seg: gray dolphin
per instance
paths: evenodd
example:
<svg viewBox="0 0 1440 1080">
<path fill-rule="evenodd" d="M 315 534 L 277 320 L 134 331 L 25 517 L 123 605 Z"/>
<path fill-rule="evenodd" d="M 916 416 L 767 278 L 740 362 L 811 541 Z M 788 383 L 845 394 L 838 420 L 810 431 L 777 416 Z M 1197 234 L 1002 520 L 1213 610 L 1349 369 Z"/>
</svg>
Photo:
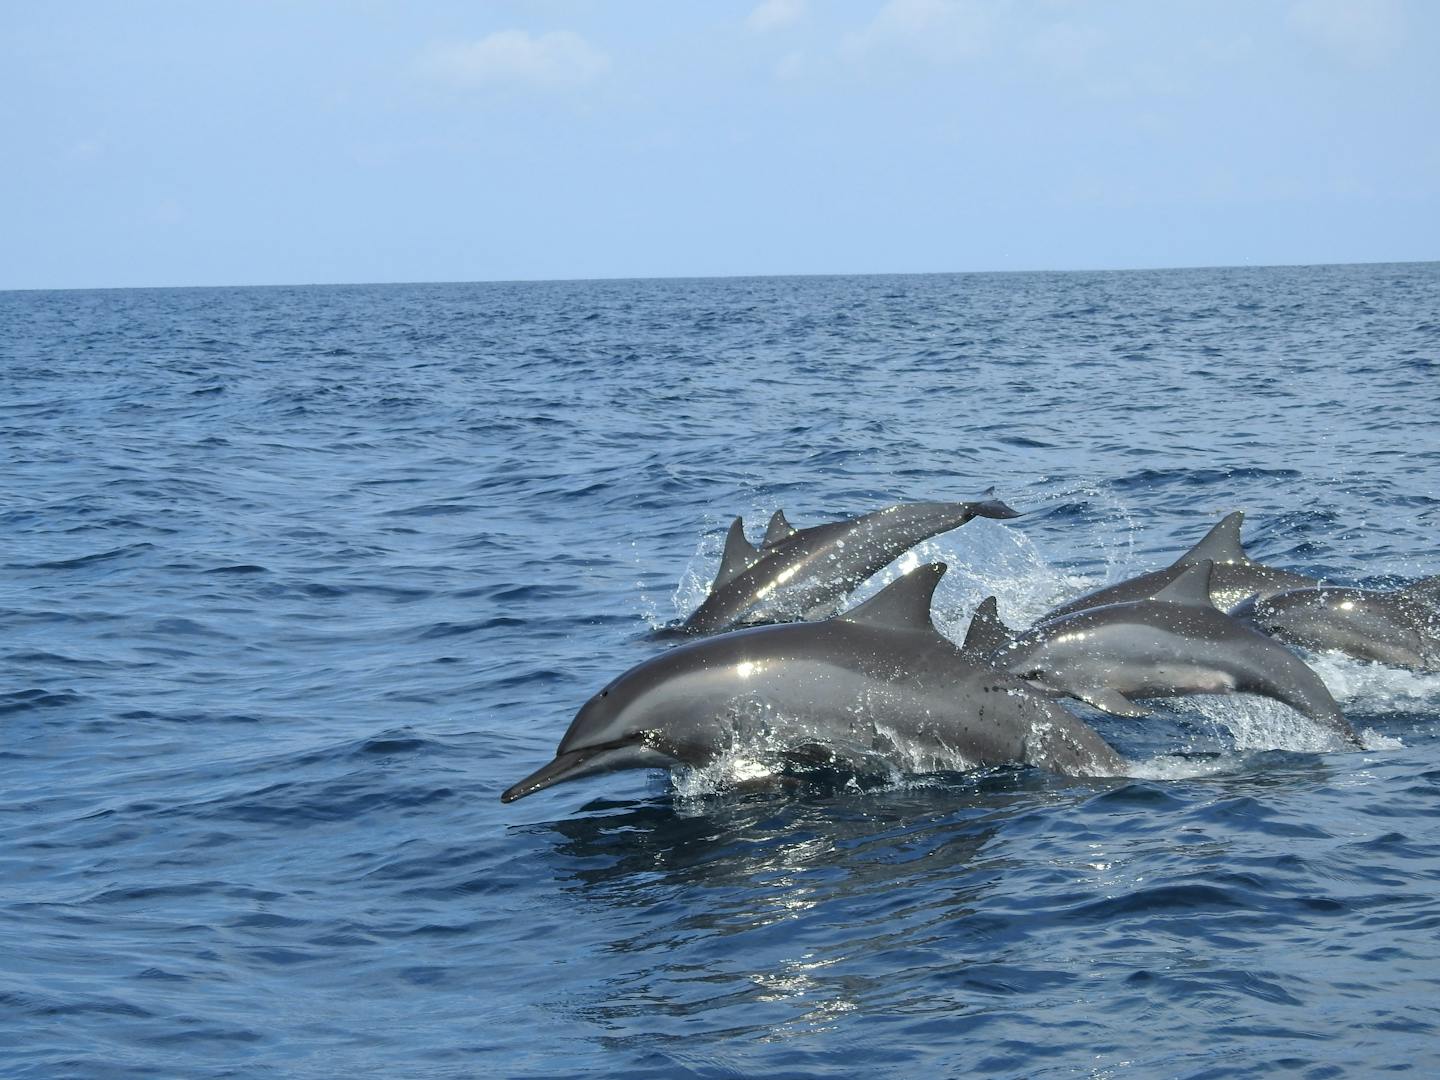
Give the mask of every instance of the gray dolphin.
<svg viewBox="0 0 1440 1080">
<path fill-rule="evenodd" d="M 1440 671 L 1440 575 L 1391 591 L 1329 586 L 1290 590 L 1265 597 L 1251 596 L 1232 609 L 1231 614 L 1246 620 L 1280 641 L 1316 650 L 1335 650 L 1359 658 L 1425 672 Z"/>
<path fill-rule="evenodd" d="M 1240 540 L 1243 511 L 1234 511 L 1214 526 L 1196 545 L 1168 567 L 1090 593 L 1048 612 L 1040 621 L 1047 621 L 1093 607 L 1152 598 L 1190 567 L 1206 561 L 1213 564 L 1210 584 L 1211 598 L 1218 607 L 1227 608 L 1252 595 L 1267 596 L 1277 592 L 1317 585 L 1318 579 L 1255 562 L 1245 552 Z"/>
<path fill-rule="evenodd" d="M 503 792 L 507 803 L 562 781 L 619 769 L 704 765 L 733 748 L 762 747 L 783 759 L 865 767 L 880 757 L 916 772 L 953 770 L 1020 762 L 1070 776 L 1122 774 L 1125 763 L 1093 729 L 1050 700 L 951 643 L 936 630 L 929 615 L 932 594 L 946 566 L 936 563 L 914 569 L 848 613 L 825 621 L 750 628 L 675 647 L 626 671 L 582 706 L 558 746 L 554 760 Z"/>
<path fill-rule="evenodd" d="M 920 542 L 959 527 L 977 515 L 1001 519 L 1017 517 L 1018 513 L 999 500 L 986 498 L 972 502 L 898 504 L 861 517 L 799 530 L 793 528 L 780 510 L 772 517 L 761 548 L 754 547 L 744 536 L 742 519 L 737 517 L 730 527 L 719 571 L 704 602 L 681 626 L 682 633 L 712 633 L 743 625 L 822 618 L 832 613 L 856 586 Z"/>
<path fill-rule="evenodd" d="M 1210 600 L 1212 565 L 1207 560 L 1186 569 L 1152 598 L 1095 607 L 1044 622 L 1016 636 L 999 622 L 992 598 L 978 609 L 966 641 L 972 649 L 990 648 L 992 661 L 1005 670 L 1049 692 L 1076 697 L 1104 711 L 1129 716 L 1146 715 L 1130 698 L 1237 692 L 1258 694 L 1282 701 L 1353 746 L 1359 741 L 1321 679 L 1291 652 L 1249 626 L 1215 608 Z"/>
</svg>

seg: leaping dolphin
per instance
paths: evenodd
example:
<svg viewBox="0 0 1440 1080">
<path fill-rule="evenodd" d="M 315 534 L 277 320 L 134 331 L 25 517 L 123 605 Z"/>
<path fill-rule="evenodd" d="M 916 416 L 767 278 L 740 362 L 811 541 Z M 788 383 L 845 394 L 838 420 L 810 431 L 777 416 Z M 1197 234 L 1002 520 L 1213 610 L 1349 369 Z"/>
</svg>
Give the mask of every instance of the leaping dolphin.
<svg viewBox="0 0 1440 1080">
<path fill-rule="evenodd" d="M 1246 620 L 1280 641 L 1315 650 L 1336 650 L 1354 657 L 1423 672 L 1440 671 L 1440 575 L 1391 591 L 1329 586 L 1290 590 L 1265 597 L 1251 596 L 1235 607 L 1230 614 Z"/>
<path fill-rule="evenodd" d="M 1047 621 L 1093 607 L 1152 598 L 1174 581 L 1188 568 L 1206 561 L 1211 562 L 1210 596 L 1218 607 L 1227 609 L 1250 595 L 1267 596 L 1281 591 L 1318 585 L 1318 579 L 1255 562 L 1245 552 L 1239 538 L 1244 512 L 1235 510 L 1214 526 L 1197 544 L 1168 567 L 1094 591 L 1049 612 L 1040 621 Z"/>
<path fill-rule="evenodd" d="M 731 749 L 763 746 L 781 759 L 864 767 L 879 754 L 915 772 L 957 770 L 1019 762 L 1067 775 L 1114 775 L 1124 773 L 1125 763 L 1093 729 L 1050 700 L 951 643 L 936 630 L 930 616 L 931 597 L 946 565 L 936 562 L 914 569 L 848 613 L 825 621 L 750 628 L 675 647 L 623 673 L 582 706 L 558 746 L 554 759 L 504 792 L 501 801 L 510 802 L 560 782 L 619 769 L 704 765 Z"/>
<path fill-rule="evenodd" d="M 1041 689 L 1078 698 L 1104 711 L 1127 716 L 1146 715 L 1131 699 L 1234 692 L 1255 693 L 1291 706 L 1349 745 L 1358 746 L 1359 740 L 1321 679 L 1294 654 L 1251 627 L 1213 607 L 1210 562 L 1190 566 L 1151 598 L 1090 608 L 1041 623 L 1016 636 L 997 619 L 993 596 L 978 609 L 966 641 L 973 650 L 989 648 L 993 663 Z"/>
<path fill-rule="evenodd" d="M 1005 519 L 1019 514 L 998 499 L 986 498 L 972 502 L 899 504 L 853 519 L 796 530 L 779 510 L 771 519 L 761 548 L 754 547 L 744 536 L 742 519 L 737 517 L 729 529 L 721 565 L 707 598 L 679 629 L 686 633 L 711 633 L 746 625 L 822 618 L 832 613 L 858 585 L 918 543 L 958 527 L 977 516 Z"/>
</svg>

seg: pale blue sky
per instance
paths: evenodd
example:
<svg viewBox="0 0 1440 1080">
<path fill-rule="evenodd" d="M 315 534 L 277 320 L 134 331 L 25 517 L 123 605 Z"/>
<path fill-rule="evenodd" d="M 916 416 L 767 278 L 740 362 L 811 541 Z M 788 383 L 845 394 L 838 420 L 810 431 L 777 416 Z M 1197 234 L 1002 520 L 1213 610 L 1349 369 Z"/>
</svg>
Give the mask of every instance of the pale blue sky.
<svg viewBox="0 0 1440 1080">
<path fill-rule="evenodd" d="M 406 2 L 399 0 L 16 3 L 0 5 L 0 288 L 1101 268 L 1440 259 L 1440 4 L 1429 0 L 885 0 Z"/>
</svg>

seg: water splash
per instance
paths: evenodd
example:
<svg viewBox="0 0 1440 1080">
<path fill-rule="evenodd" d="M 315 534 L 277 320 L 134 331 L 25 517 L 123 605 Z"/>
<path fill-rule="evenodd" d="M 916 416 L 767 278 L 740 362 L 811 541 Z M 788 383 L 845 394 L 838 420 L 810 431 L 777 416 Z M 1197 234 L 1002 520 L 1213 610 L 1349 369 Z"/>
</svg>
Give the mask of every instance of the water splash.
<svg viewBox="0 0 1440 1080">
<path fill-rule="evenodd" d="M 1420 673 L 1372 662 L 1360 660 L 1336 653 L 1306 654 L 1305 659 L 1321 678 L 1336 699 L 1355 711 L 1364 713 L 1430 709 L 1440 700 L 1440 673 Z"/>
<path fill-rule="evenodd" d="M 1289 706 L 1267 697 L 1242 693 L 1189 696 L 1174 700 L 1172 706 L 1175 713 L 1201 729 L 1217 733 L 1222 730 L 1228 732 L 1230 745 L 1239 752 L 1274 750 L 1324 753 L 1338 750 L 1336 736 Z"/>
<path fill-rule="evenodd" d="M 1246 755 L 1233 753 L 1205 754 L 1167 753 L 1134 762 L 1127 774 L 1135 779 L 1162 780 L 1180 780 L 1195 779 L 1232 774 L 1241 770 L 1246 759 Z"/>
</svg>

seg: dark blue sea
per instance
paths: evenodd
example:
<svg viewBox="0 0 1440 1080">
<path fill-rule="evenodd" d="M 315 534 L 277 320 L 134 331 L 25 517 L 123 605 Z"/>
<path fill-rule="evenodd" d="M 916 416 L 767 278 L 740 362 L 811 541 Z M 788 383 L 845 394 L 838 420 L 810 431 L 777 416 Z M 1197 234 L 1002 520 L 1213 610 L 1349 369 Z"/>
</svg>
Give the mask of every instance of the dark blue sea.
<svg viewBox="0 0 1440 1080">
<path fill-rule="evenodd" d="M 1440 678 L 1325 656 L 1313 660 L 1368 748 L 1333 754 L 1285 707 L 1245 696 L 1186 699 L 1139 721 L 1082 712 L 1136 765 L 1128 778 L 1072 780 L 1020 769 L 754 790 L 721 770 L 596 776 L 502 806 L 499 793 L 548 759 L 578 706 L 617 673 L 669 646 L 652 635 L 699 604 L 735 514 L 757 534 L 776 507 L 802 528 L 901 501 L 966 499 L 991 485 L 1022 517 L 973 521 L 916 553 L 950 563 L 934 615 L 955 636 L 987 594 L 1014 625 L 1083 590 L 1167 564 L 1235 508 L 1254 558 L 1336 581 L 1385 586 L 1440 570 L 1440 263 L 1171 271 L 0 293 L 0 1075 L 26 1077 L 1357 1077 L 1440 1074 Z"/>
</svg>

